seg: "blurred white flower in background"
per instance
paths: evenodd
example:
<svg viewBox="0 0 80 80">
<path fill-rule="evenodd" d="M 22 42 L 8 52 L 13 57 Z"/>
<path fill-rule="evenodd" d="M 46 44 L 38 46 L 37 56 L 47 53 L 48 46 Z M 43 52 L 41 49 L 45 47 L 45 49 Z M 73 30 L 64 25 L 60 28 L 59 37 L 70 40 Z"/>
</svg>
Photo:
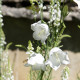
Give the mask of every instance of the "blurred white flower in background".
<svg viewBox="0 0 80 80">
<path fill-rule="evenodd" d="M 31 56 L 28 58 L 27 64 L 25 64 L 26 67 L 31 66 L 32 68 L 32 70 L 41 70 L 45 71 L 46 67 L 44 63 L 44 57 L 40 54 L 34 53 L 29 55 Z"/>
<path fill-rule="evenodd" d="M 1 72 L 2 76 L 1 74 L 1 80 L 14 80 L 14 77 L 12 68 L 9 61 L 9 55 L 8 51 L 5 51 L 2 55 L 2 63 L 1 61 L 2 65 L 2 68 L 1 66 L 2 70 L 2 74 Z"/>
<path fill-rule="evenodd" d="M 27 51 L 26 54 L 34 54 L 34 51 L 30 50 L 31 51 Z"/>
<path fill-rule="evenodd" d="M 80 8 L 80 0 L 72 0 L 76 3 L 77 3 L 79 10 Z"/>
<path fill-rule="evenodd" d="M 45 64 L 47 65 L 47 64 L 51 65 L 49 66 L 55 70 L 57 70 L 60 66 L 62 64 L 69 64 L 70 62 L 69 61 L 68 54 L 64 52 L 60 49 L 57 47 L 51 49 L 49 54 L 49 58 L 46 62 Z"/>
<path fill-rule="evenodd" d="M 49 32 L 49 28 L 47 24 L 43 23 L 40 22 L 42 21 L 38 21 L 38 22 L 31 25 L 31 29 L 34 31 L 33 36 L 34 39 L 37 40 L 41 40 L 41 42 L 45 44 L 45 41 L 50 34 Z"/>
<path fill-rule="evenodd" d="M 49 7 L 49 13 L 50 13 L 51 17 L 50 17 L 50 20 L 49 23 L 52 23 L 54 21 L 54 26 L 57 26 L 57 27 L 60 26 L 60 19 L 61 19 L 61 10 L 60 10 L 60 3 L 59 2 L 54 3 L 54 5 L 52 5 Z M 55 2 L 55 1 L 54 1 Z"/>
<path fill-rule="evenodd" d="M 3 15 L 2 17 L 2 11 L 0 11 L 0 22 L 1 28 L 4 24 L 3 23 L 3 18 L 2 20 Z"/>
</svg>

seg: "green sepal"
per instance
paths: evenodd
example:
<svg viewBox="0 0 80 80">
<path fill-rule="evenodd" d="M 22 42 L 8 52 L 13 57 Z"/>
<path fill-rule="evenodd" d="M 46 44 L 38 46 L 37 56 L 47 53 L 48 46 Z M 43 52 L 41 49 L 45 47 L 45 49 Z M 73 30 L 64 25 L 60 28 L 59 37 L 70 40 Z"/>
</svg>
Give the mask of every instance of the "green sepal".
<svg viewBox="0 0 80 80">
<path fill-rule="evenodd" d="M 41 48 L 38 46 L 36 52 L 39 53 Z"/>
<path fill-rule="evenodd" d="M 63 8 L 62 12 L 63 14 L 64 19 L 67 15 L 68 13 L 68 6 L 66 4 Z"/>
</svg>

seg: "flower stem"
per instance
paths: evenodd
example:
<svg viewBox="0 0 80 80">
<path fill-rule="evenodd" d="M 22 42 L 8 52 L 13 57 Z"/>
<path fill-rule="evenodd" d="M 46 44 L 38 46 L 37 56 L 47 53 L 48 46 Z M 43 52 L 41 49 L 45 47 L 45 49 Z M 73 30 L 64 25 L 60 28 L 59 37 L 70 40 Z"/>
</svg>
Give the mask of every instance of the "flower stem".
<svg viewBox="0 0 80 80">
<path fill-rule="evenodd" d="M 41 17 L 41 22 L 43 22 L 43 8 L 40 9 L 41 15 L 40 13 Z M 40 2 L 43 6 L 43 0 L 40 0 Z"/>
<path fill-rule="evenodd" d="M 41 71 L 41 75 L 40 80 L 42 80 L 44 73 L 44 71 Z"/>
</svg>

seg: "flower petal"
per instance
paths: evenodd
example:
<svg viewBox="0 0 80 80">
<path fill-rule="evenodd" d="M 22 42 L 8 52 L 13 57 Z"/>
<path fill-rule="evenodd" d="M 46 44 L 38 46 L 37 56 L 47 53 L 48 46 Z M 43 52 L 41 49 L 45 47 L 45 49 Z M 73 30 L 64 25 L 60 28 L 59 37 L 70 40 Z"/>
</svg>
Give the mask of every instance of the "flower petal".
<svg viewBox="0 0 80 80">
<path fill-rule="evenodd" d="M 41 70 L 39 69 L 45 70 L 46 67 L 44 63 L 44 57 L 40 54 L 38 53 L 37 55 L 34 51 L 34 53 L 29 55 L 31 56 L 28 58 L 27 64 L 24 65 L 27 66 L 31 66 L 33 70 Z"/>
<path fill-rule="evenodd" d="M 69 64 L 70 62 L 69 61 L 68 54 L 64 52 L 60 49 L 57 47 L 53 48 L 52 48 L 49 53 L 49 58 L 47 62 L 45 63 L 46 65 L 49 64 L 51 68 L 52 67 L 55 71 L 56 70 L 60 67 L 61 64 Z"/>
<path fill-rule="evenodd" d="M 38 22 L 31 25 L 31 29 L 34 31 L 33 36 L 34 39 L 37 40 L 41 40 L 41 42 L 45 44 L 45 41 L 50 34 L 48 25 L 44 23 L 41 23 L 41 21 L 38 21 Z"/>
</svg>

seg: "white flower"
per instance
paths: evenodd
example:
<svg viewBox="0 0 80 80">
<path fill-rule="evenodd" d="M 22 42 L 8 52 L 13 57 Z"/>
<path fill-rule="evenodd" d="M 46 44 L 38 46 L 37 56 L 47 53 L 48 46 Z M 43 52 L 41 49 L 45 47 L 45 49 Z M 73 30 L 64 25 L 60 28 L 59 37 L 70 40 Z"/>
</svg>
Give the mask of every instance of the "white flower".
<svg viewBox="0 0 80 80">
<path fill-rule="evenodd" d="M 55 71 L 56 70 L 60 67 L 61 64 L 69 64 L 69 59 L 67 53 L 63 52 L 62 50 L 57 47 L 53 48 L 50 50 L 49 58 L 46 63 L 46 65 L 49 64 L 51 68 L 52 67 Z"/>
<path fill-rule="evenodd" d="M 39 7 L 41 10 L 43 8 L 43 4 L 40 4 Z"/>
<path fill-rule="evenodd" d="M 46 68 L 44 62 L 44 57 L 40 54 L 39 54 L 33 53 L 35 54 L 31 54 L 30 57 L 31 58 L 28 58 L 27 64 L 24 65 L 28 67 L 29 66 L 31 66 L 33 70 L 41 70 L 45 71 Z"/>
<path fill-rule="evenodd" d="M 68 80 L 68 75 L 70 75 L 66 72 L 65 71 L 65 76 L 62 77 L 62 80 Z"/>
<path fill-rule="evenodd" d="M 68 80 L 70 71 L 69 69 L 70 68 L 66 66 L 66 68 L 65 66 L 62 72 L 62 77 L 61 75 L 62 79 L 63 80 Z"/>
<path fill-rule="evenodd" d="M 48 8 L 45 6 L 42 8 L 45 10 Z"/>
<path fill-rule="evenodd" d="M 27 51 L 26 54 L 34 54 L 34 51 L 30 50 L 31 51 Z"/>
<path fill-rule="evenodd" d="M 37 40 L 41 40 L 41 42 L 45 44 L 45 41 L 50 34 L 49 32 L 49 28 L 47 24 L 43 23 L 40 22 L 42 21 L 38 21 L 38 22 L 31 25 L 31 29 L 34 31 L 33 36 L 34 39 Z"/>
<path fill-rule="evenodd" d="M 3 17 L 0 13 L 0 18 Z"/>
</svg>

